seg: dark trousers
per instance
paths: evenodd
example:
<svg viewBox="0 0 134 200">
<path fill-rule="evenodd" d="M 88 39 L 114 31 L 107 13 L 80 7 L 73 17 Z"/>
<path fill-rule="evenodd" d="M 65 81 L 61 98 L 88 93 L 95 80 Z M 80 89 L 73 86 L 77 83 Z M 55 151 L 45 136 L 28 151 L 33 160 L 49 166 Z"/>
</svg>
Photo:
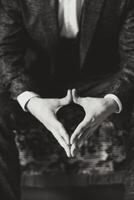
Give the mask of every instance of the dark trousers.
<svg viewBox="0 0 134 200">
<path fill-rule="evenodd" d="M 9 100 L 8 102 L 8 97 L 4 94 L 0 94 L 0 199 L 3 200 L 19 200 L 20 198 L 20 176 L 19 157 L 14 138 L 13 127 L 13 119 L 11 109 L 12 111 L 12 104 Z"/>
<path fill-rule="evenodd" d="M 124 189 L 123 185 L 105 185 L 97 186 L 93 185 L 95 186 L 86 186 L 81 187 L 77 186 L 73 187 L 63 187 L 59 188 L 57 187 L 41 189 L 30 188 L 25 189 L 24 192 L 22 200 L 77 200 L 75 199 L 80 200 L 82 199 L 87 200 L 123 200 L 124 198 Z"/>
</svg>

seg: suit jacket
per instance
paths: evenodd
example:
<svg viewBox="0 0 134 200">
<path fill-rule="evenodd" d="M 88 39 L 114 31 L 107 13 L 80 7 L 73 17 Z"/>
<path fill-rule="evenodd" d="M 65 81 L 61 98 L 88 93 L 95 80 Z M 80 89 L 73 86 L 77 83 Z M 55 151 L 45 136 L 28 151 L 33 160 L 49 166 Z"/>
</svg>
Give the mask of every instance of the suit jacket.
<svg viewBox="0 0 134 200">
<path fill-rule="evenodd" d="M 57 12 L 58 10 L 58 0 L 0 0 L 0 86 L 1 90 L 7 90 L 15 100 L 17 95 L 26 90 L 30 90 L 34 91 L 33 84 L 34 81 L 37 77 L 37 83 L 40 78 L 45 81 L 53 69 L 53 65 L 56 49 L 59 39 L 59 32 Z M 114 80 L 108 90 L 109 93 L 113 93 L 121 99 L 123 105 L 132 103 L 132 95 L 134 87 L 134 0 L 85 0 L 81 18 L 79 38 L 79 45 L 81 69 L 82 73 L 86 75 L 87 68 L 90 75 L 89 80 L 95 77 L 98 78 L 109 74 L 110 75 L 116 74 Z M 30 61 L 26 62 L 28 56 Z"/>
</svg>

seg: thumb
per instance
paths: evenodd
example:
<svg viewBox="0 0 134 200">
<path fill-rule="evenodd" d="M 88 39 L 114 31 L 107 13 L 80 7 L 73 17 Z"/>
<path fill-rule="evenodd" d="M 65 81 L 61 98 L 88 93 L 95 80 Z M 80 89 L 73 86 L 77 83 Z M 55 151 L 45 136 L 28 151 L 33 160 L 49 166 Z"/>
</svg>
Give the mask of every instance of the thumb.
<svg viewBox="0 0 134 200">
<path fill-rule="evenodd" d="M 70 104 L 72 101 L 72 94 L 70 88 L 67 92 L 67 95 L 63 98 L 60 100 L 60 105 L 63 106 Z"/>
<path fill-rule="evenodd" d="M 78 103 L 79 96 L 78 95 L 76 89 L 72 89 L 72 95 L 73 101 L 74 103 Z"/>
</svg>

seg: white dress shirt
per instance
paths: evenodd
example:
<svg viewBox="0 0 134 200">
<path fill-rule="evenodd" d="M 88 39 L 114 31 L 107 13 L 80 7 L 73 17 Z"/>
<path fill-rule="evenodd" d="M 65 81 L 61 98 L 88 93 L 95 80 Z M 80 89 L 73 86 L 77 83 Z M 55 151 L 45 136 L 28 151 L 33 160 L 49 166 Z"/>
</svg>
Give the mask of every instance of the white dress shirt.
<svg viewBox="0 0 134 200">
<path fill-rule="evenodd" d="M 84 0 L 59 0 L 59 11 L 58 15 L 59 19 L 60 33 L 61 36 L 63 36 L 67 38 L 75 38 L 77 35 L 79 31 L 79 22 L 81 14 L 82 7 Z"/>
<path fill-rule="evenodd" d="M 75 38 L 77 35 L 79 31 L 79 24 L 81 13 L 82 8 L 84 0 L 59 0 L 58 17 L 59 23 L 60 35 L 67 38 Z M 40 95 L 38 95 L 31 91 L 25 91 L 17 97 L 17 100 L 25 112 L 26 110 L 26 108 L 25 108 L 28 101 L 32 98 Z M 118 105 L 118 109 L 117 113 L 120 113 L 122 109 L 122 105 L 118 97 L 113 94 L 108 94 L 103 98 L 111 98 L 115 100 Z"/>
</svg>

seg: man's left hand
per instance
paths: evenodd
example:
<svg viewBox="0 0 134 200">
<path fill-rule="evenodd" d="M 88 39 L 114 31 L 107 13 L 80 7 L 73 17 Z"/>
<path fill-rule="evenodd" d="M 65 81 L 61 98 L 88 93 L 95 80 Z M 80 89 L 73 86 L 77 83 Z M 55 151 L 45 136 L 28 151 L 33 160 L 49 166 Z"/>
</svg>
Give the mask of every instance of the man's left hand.
<svg viewBox="0 0 134 200">
<path fill-rule="evenodd" d="M 78 104 L 83 107 L 83 108 L 85 112 L 85 116 L 83 120 L 77 127 L 71 137 L 70 141 L 72 146 L 71 147 L 71 155 L 74 156 L 76 150 L 82 146 L 85 140 L 87 140 L 93 133 L 102 123 L 105 120 L 118 109 L 118 105 L 117 104 L 113 99 L 109 98 L 103 98 L 85 97 L 79 97 L 77 94 L 76 89 L 73 89 L 72 92 L 73 99 L 74 103 Z"/>
</svg>

